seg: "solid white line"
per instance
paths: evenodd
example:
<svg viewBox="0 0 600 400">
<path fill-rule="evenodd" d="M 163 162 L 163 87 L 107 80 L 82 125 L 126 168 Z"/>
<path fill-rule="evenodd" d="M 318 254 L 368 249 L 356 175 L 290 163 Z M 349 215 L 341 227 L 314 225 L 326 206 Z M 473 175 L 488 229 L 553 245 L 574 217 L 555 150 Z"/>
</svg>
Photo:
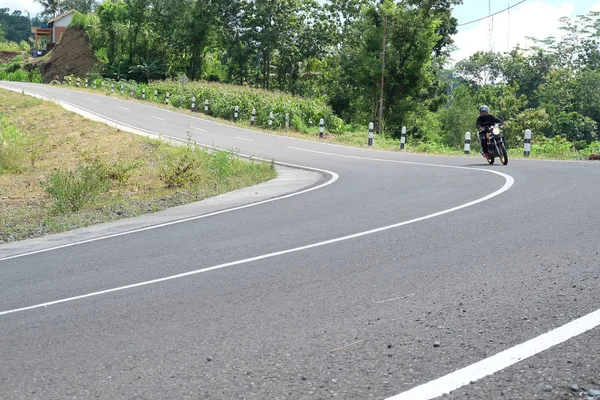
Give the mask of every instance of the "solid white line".
<svg viewBox="0 0 600 400">
<path fill-rule="evenodd" d="M 493 356 L 437 379 L 414 388 L 410 390 L 388 398 L 388 400 L 430 400 L 444 395 L 478 380 L 502 370 L 575 337 L 600 326 L 600 310 L 596 311 L 542 335 L 501 352 Z"/>
<path fill-rule="evenodd" d="M 205 129 L 200 128 L 196 127 L 189 127 L 192 129 L 200 131 L 207 132 L 207 130 Z"/>
<path fill-rule="evenodd" d="M 165 119 L 154 116 L 152 116 L 150 117 L 158 120 L 165 121 Z"/>
<path fill-rule="evenodd" d="M 276 161 L 275 164 L 288 167 L 304 169 L 327 174 L 331 176 L 329 180 L 320 185 L 296 192 L 278 197 L 244 205 L 211 213 L 182 219 L 165 223 L 90 239 L 15 255 L 7 257 L 0 258 L 0 262 L 8 260 L 47 252 L 60 249 L 88 243 L 136 233 L 160 228 L 171 225 L 183 223 L 225 213 L 239 210 L 272 202 L 289 198 L 323 188 L 336 182 L 339 178 L 338 174 L 328 170 L 281 162 Z M 185 143 L 185 139 L 175 137 L 141 129 L 117 121 L 96 112 L 68 102 L 29 92 L 24 92 L 28 95 L 47 101 L 54 102 L 73 112 L 78 113 L 89 119 L 91 117 L 82 113 L 88 113 L 100 118 L 110 126 L 134 133 L 139 135 L 142 133 L 148 136 L 167 138 L 175 141 Z M 243 154 L 238 154 L 238 156 L 259 161 L 271 162 L 273 161 Z M 209 149 L 215 149 L 215 147 L 209 145 L 197 144 Z M 8 90 L 16 90 L 9 87 Z"/>
<path fill-rule="evenodd" d="M 125 107 L 120 106 L 116 106 L 119 108 L 127 111 L 132 111 L 130 109 Z"/>
<path fill-rule="evenodd" d="M 337 181 L 340 177 L 337 173 L 321 169 L 314 168 L 279 162 L 275 163 L 284 166 L 306 169 L 324 173 L 331 175 L 331 179 L 320 185 L 300 191 L 278 197 L 223 210 L 197 216 L 190 217 L 178 220 L 127 231 L 109 235 L 89 239 L 66 244 L 1 258 L 0 261 L 4 261 L 57 250 L 74 246 L 98 241 L 132 234 L 161 228 L 169 226 L 197 220 L 235 211 L 293 197 L 326 187 Z M 253 159 L 263 161 L 269 161 L 258 158 Z M 246 157 L 244 154 L 239 156 Z"/>
<path fill-rule="evenodd" d="M 396 160 L 372 158 L 366 157 L 347 155 L 336 153 L 324 152 L 288 146 L 287 148 L 307 152 L 331 156 L 372 161 L 391 163 L 414 165 L 423 166 L 443 168 L 467 170 L 472 171 L 481 171 L 495 174 L 501 176 L 514 183 L 514 180 L 511 176 L 498 171 L 488 169 L 480 168 L 467 167 L 447 165 L 436 164 L 416 162 Z"/>
<path fill-rule="evenodd" d="M 254 140 L 246 138 L 241 137 L 237 137 L 238 136 L 234 137 L 234 138 L 247 141 L 254 142 Z"/>
<path fill-rule="evenodd" d="M 82 295 L 39 304 L 6 311 L 0 312 L 0 316 L 54 305 L 129 289 L 158 283 L 195 275 L 207 272 L 257 261 L 306 250 L 325 246 L 383 232 L 389 230 L 430 219 L 464 209 L 489 200 L 505 192 L 511 188 L 514 183 L 514 179 L 509 175 L 498 173 L 506 178 L 506 182 L 502 187 L 496 191 L 490 194 L 470 202 L 448 209 L 421 217 L 374 229 L 332 239 L 294 248 L 253 257 L 217 265 L 184 273 L 124 286 L 114 288 Z M 151 227 L 138 230 L 136 231 L 141 231 L 156 228 Z M 163 226 L 170 225 L 171 223 L 160 225 Z M 237 209 L 244 208 L 247 206 L 242 206 Z M 117 234 L 113 236 L 119 236 L 123 234 Z M 269 200 L 262 202 L 264 203 L 269 202 Z M 488 172 L 494 171 L 482 170 Z M 190 219 L 199 219 L 197 217 Z"/>
</svg>

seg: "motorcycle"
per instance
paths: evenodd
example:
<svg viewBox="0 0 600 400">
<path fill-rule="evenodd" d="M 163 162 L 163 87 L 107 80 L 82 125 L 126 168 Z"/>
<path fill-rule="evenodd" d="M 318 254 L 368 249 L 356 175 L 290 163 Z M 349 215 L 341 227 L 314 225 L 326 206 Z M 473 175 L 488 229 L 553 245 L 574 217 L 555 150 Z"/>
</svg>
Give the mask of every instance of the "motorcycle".
<svg viewBox="0 0 600 400">
<path fill-rule="evenodd" d="M 495 163 L 495 158 L 499 158 L 503 165 L 508 165 L 508 155 L 504 138 L 502 131 L 499 124 L 496 124 L 490 128 L 484 128 L 480 133 L 485 132 L 487 138 L 488 144 L 488 156 L 487 160 L 490 165 Z M 481 150 L 481 154 L 484 155 L 483 150 Z"/>
</svg>

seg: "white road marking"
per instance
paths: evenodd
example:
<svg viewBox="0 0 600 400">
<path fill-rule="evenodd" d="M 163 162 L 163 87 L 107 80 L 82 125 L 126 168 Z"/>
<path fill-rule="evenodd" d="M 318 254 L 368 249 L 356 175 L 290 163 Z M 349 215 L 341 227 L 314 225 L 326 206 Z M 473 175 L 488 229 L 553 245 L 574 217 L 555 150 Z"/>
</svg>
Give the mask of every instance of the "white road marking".
<svg viewBox="0 0 600 400">
<path fill-rule="evenodd" d="M 127 111 L 132 111 L 130 109 L 125 107 L 120 106 L 116 106 L 119 108 Z"/>
<path fill-rule="evenodd" d="M 189 127 L 192 129 L 200 131 L 207 132 L 207 130 L 205 129 L 200 128 L 196 127 Z"/>
<path fill-rule="evenodd" d="M 99 102 L 98 101 L 97 99 L 90 98 L 86 98 L 87 100 L 95 102 Z"/>
<path fill-rule="evenodd" d="M 241 137 L 237 137 L 238 136 L 234 137 L 234 138 L 247 141 L 254 142 L 254 140 L 246 138 Z"/>
<path fill-rule="evenodd" d="M 278 197 L 223 210 L 197 216 L 190 217 L 178 220 L 118 233 L 66 244 L 6 257 L 0 258 L 0 262 L 4 261 L 57 250 L 74 246 L 93 242 L 127 235 L 147 231 L 161 228 L 169 226 L 197 220 L 217 215 L 235 211 L 297 196 L 303 194 L 326 187 L 336 182 L 340 178 L 337 173 L 321 169 L 280 162 L 275 163 L 279 165 L 298 168 L 303 168 L 331 175 L 331 178 L 326 182 L 320 185 L 300 191 Z M 256 157 L 253 159 L 267 162 L 267 160 Z M 168 137 L 180 141 L 184 141 L 181 139 Z M 239 155 L 243 157 L 250 157 L 243 155 Z"/>
<path fill-rule="evenodd" d="M 151 116 L 151 118 L 162 121 L 165 121 L 165 119 L 154 116 Z"/>
<path fill-rule="evenodd" d="M 596 311 L 553 330 L 464 368 L 437 379 L 416 387 L 410 390 L 388 398 L 388 400 L 430 400 L 444 395 L 469 384 L 507 368 L 515 364 L 540 353 L 566 341 L 600 326 L 600 310 Z"/>
<path fill-rule="evenodd" d="M 600 309 L 594 312 L 519 345 L 513 347 L 479 362 L 445 376 L 389 398 L 388 400 L 397 400 L 420 399 L 429 400 L 443 395 L 508 367 L 590 330 L 600 326 Z M 187 273 L 107 290 L 18 309 L 0 312 L 0 316 L 12 313 L 19 312 L 99 295 L 192 275 L 229 266 L 237 265 L 305 249 L 324 245 L 392 228 L 430 218 L 471 206 L 499 195 L 510 188 L 514 183 L 514 179 L 507 175 L 490 170 L 461 167 L 456 167 L 391 160 L 371 159 L 380 161 L 475 170 L 486 171 L 510 178 L 500 190 L 473 202 L 439 213 L 387 227 L 362 233 L 285 251 L 220 265 Z M 361 159 L 371 158 L 334 154 L 332 155 Z M 297 150 L 310 151 L 303 149 L 296 148 Z M 332 154 L 314 151 L 317 153 Z"/>
<path fill-rule="evenodd" d="M 307 245 L 235 261 L 221 264 L 184 273 L 109 289 L 34 305 L 0 312 L 0 316 L 31 310 L 82 299 L 130 289 L 159 283 L 221 269 L 267 259 L 333 244 L 383 232 L 389 230 L 430 219 L 464 209 L 486 201 L 498 196 L 510 189 L 514 183 L 514 179 L 510 176 L 502 173 L 497 173 L 505 178 L 505 184 L 498 190 L 488 195 L 464 204 L 421 217 L 374 229 L 340 237 Z M 137 232 L 156 228 L 157 227 L 171 225 L 182 221 L 163 224 L 153 227 L 149 227 L 130 232 Z M 126 233 L 112 235 L 112 237 L 125 235 Z M 193 217 L 185 220 L 191 220 L 200 218 L 202 217 Z M 271 200 L 267 200 L 254 204 L 266 203 Z M 423 164 L 427 166 L 438 166 L 430 164 Z M 463 169 L 462 167 L 450 167 L 452 168 Z M 248 206 L 243 206 L 236 209 L 246 208 Z M 496 171 L 480 170 L 487 172 L 494 172 Z M 74 245 L 74 244 L 62 246 L 66 247 Z M 89 241 L 99 240 L 101 239 L 95 239 Z M 290 197 L 295 194 L 286 196 Z M 307 191 L 316 189 L 314 188 Z M 218 212 L 211 215 L 220 213 Z"/>
<path fill-rule="evenodd" d="M 373 158 L 358 156 L 348 155 L 336 153 L 324 152 L 288 146 L 287 148 L 307 152 L 331 156 L 372 161 L 391 163 L 414 165 L 423 166 L 456 169 L 487 172 L 501 176 L 511 183 L 509 187 L 513 185 L 515 180 L 511 176 L 498 171 L 488 169 L 457 166 L 436 164 L 416 162 L 398 160 Z"/>
<path fill-rule="evenodd" d="M 415 295 L 415 293 L 413 293 L 408 295 L 394 298 L 380 301 L 375 301 L 376 304 L 380 304 L 390 302 L 399 300 L 404 299 L 411 297 Z"/>
</svg>

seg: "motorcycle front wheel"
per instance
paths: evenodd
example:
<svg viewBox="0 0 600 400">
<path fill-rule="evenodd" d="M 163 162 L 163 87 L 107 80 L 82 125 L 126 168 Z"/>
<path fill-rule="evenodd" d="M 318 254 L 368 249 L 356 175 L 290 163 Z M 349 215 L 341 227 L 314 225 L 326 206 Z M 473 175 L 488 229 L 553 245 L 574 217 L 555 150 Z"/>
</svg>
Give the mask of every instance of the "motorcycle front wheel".
<svg viewBox="0 0 600 400">
<path fill-rule="evenodd" d="M 502 153 L 500 157 L 500 159 L 503 165 L 507 165 L 508 163 L 508 156 L 506 148 L 504 144 L 502 146 Z"/>
<path fill-rule="evenodd" d="M 490 158 L 487 159 L 487 161 L 490 165 L 494 164 L 495 158 L 490 157 Z"/>
</svg>

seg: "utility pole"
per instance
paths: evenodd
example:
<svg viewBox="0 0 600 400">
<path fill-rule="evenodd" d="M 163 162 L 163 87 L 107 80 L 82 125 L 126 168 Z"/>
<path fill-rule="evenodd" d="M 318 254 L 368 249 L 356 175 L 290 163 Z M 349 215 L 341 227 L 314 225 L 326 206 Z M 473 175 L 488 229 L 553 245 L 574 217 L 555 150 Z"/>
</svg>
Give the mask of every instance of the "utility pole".
<svg viewBox="0 0 600 400">
<path fill-rule="evenodd" d="M 381 77 L 380 100 L 379 119 L 379 123 L 378 130 L 379 134 L 383 134 L 383 120 L 384 98 L 384 82 L 385 64 L 386 46 L 387 24 L 387 20 L 384 14 L 384 19 L 383 21 L 384 25 L 383 32 L 382 55 L 382 68 Z"/>
<path fill-rule="evenodd" d="M 489 33 L 489 52 L 493 52 L 494 51 L 493 40 L 493 18 L 492 13 L 491 0 L 488 0 L 488 6 L 489 14 L 488 12 L 489 19 L 488 17 Z"/>
</svg>

